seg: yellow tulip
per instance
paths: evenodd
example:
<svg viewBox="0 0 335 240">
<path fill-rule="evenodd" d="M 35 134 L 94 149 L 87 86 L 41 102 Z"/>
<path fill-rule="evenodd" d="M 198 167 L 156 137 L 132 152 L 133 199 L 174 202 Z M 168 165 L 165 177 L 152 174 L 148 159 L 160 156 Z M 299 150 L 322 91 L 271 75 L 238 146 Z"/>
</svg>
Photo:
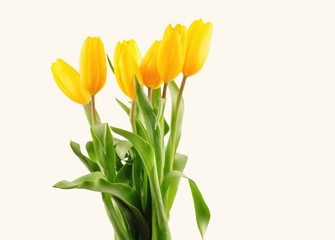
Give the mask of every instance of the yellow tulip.
<svg viewBox="0 0 335 240">
<path fill-rule="evenodd" d="M 155 41 L 149 49 L 141 61 L 140 66 L 141 75 L 143 80 L 144 85 L 149 88 L 157 89 L 158 88 L 162 85 L 163 81 L 162 81 L 158 72 L 157 65 L 157 56 L 160 43 L 159 41 Z"/>
<path fill-rule="evenodd" d="M 124 93 L 130 98 L 134 101 L 136 99 L 135 88 L 135 74 L 141 86 L 143 83 L 139 67 L 141 60 L 141 54 L 137 45 L 134 40 L 127 41 L 119 42 L 118 43 L 114 51 L 114 70 L 115 76 L 119 86 Z"/>
<path fill-rule="evenodd" d="M 164 37 L 166 35 L 173 30 L 177 31 L 179 34 L 181 38 L 182 51 L 183 61 L 184 62 L 186 52 L 187 34 L 187 30 L 186 26 L 184 26 L 180 24 L 177 24 L 174 29 L 170 23 L 169 25 L 166 29 L 164 33 Z"/>
<path fill-rule="evenodd" d="M 52 65 L 51 69 L 55 80 L 58 86 L 65 95 L 75 102 L 83 105 L 88 104 L 90 100 L 90 96 L 84 89 L 81 82 L 79 73 L 69 65 L 61 59 L 57 59 Z"/>
<path fill-rule="evenodd" d="M 84 87 L 89 94 L 93 96 L 101 90 L 105 84 L 107 75 L 107 71 L 106 56 L 103 43 L 99 37 L 92 38 L 88 36 L 85 41 L 81 50 L 80 59 L 80 77 L 82 81 Z"/>
<path fill-rule="evenodd" d="M 157 65 L 159 74 L 164 82 L 168 83 L 175 79 L 178 76 L 182 69 L 184 60 L 185 53 L 185 49 L 186 45 L 186 27 L 179 24 L 174 28 L 170 25 L 166 29 L 161 43 L 158 52 L 157 61 Z"/>
<path fill-rule="evenodd" d="M 186 54 L 183 68 L 182 72 L 186 77 L 191 76 L 197 73 L 201 69 L 205 62 L 207 58 L 209 50 L 210 44 L 213 28 L 212 23 L 209 22 L 205 24 L 202 19 L 198 20 L 195 20 L 190 26 L 187 32 Z"/>
</svg>

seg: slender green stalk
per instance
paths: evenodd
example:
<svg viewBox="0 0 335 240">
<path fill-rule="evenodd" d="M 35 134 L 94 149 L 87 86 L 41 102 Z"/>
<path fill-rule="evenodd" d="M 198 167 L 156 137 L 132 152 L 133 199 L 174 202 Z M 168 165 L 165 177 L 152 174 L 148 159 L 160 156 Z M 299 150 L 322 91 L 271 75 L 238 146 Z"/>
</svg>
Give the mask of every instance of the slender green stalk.
<svg viewBox="0 0 335 240">
<path fill-rule="evenodd" d="M 152 88 L 150 88 L 152 87 L 148 88 L 148 97 L 151 103 L 152 101 Z"/>
<path fill-rule="evenodd" d="M 96 113 L 95 106 L 95 95 L 92 95 L 91 98 L 91 108 L 92 120 L 92 124 L 95 125 L 96 125 L 96 116 L 94 115 L 96 115 L 95 111 Z"/>
<path fill-rule="evenodd" d="M 172 150 L 172 154 L 170 154 L 168 160 L 167 158 L 165 163 L 166 165 L 165 170 L 165 174 L 173 170 L 173 165 L 175 154 L 177 150 L 176 141 L 177 125 L 179 114 L 179 110 L 183 92 L 185 87 L 187 76 L 184 75 L 182 81 L 179 92 L 177 97 L 176 104 L 175 114 L 176 118 L 174 122 L 171 123 L 170 132 L 171 144 Z"/>
<path fill-rule="evenodd" d="M 129 116 L 132 129 L 133 133 L 137 134 L 136 133 L 135 114 L 134 116 L 135 109 L 135 100 L 132 100 L 130 112 L 130 115 Z"/>
</svg>

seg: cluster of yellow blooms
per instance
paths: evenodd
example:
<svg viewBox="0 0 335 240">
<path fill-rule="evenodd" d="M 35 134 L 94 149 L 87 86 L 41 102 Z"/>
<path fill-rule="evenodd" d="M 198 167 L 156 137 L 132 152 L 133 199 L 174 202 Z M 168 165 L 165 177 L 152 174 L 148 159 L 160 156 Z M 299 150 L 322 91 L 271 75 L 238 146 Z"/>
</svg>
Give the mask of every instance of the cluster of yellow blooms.
<svg viewBox="0 0 335 240">
<path fill-rule="evenodd" d="M 181 72 L 186 77 L 196 74 L 202 67 L 208 55 L 211 37 L 213 28 L 211 22 L 205 23 L 200 19 L 193 22 L 188 29 L 184 25 L 178 24 L 173 28 L 170 24 L 166 29 L 161 41 L 155 41 L 149 49 L 143 58 L 137 45 L 134 40 L 118 42 L 114 52 L 114 73 L 119 86 L 126 95 L 133 100 L 136 100 L 135 89 L 135 75 L 141 85 L 144 85 L 150 89 L 157 89 L 164 83 L 168 83 L 174 80 Z M 89 103 L 91 97 L 97 94 L 105 85 L 107 73 L 107 67 L 106 56 L 103 44 L 99 37 L 94 38 L 88 37 L 85 41 L 80 53 L 80 74 L 73 68 L 61 59 L 57 59 L 55 63 L 51 67 L 54 78 L 58 86 L 64 93 L 68 97 L 75 102 L 85 105 Z"/>
</svg>

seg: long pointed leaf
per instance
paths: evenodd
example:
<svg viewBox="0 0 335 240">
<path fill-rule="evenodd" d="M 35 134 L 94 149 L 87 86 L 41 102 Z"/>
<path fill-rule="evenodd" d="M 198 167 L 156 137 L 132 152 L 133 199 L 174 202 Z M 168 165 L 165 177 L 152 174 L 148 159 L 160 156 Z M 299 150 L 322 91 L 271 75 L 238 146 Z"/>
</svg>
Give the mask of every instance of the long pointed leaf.
<svg viewBox="0 0 335 240">
<path fill-rule="evenodd" d="M 93 161 L 89 158 L 82 154 L 81 150 L 80 149 L 80 145 L 78 143 L 71 141 L 70 144 L 71 148 L 76 155 L 84 164 L 90 172 L 100 171 L 100 167 Z"/>
<path fill-rule="evenodd" d="M 166 200 L 168 189 L 172 183 L 176 181 L 182 177 L 188 179 L 193 199 L 195 211 L 198 228 L 201 234 L 203 239 L 209 223 L 210 219 L 210 211 L 202 196 L 202 195 L 194 181 L 183 174 L 182 172 L 173 170 L 166 175 L 162 184 L 162 195 L 166 203 Z"/>
<path fill-rule="evenodd" d="M 85 189 L 93 191 L 101 192 L 102 193 L 109 194 L 117 200 L 119 200 L 128 207 L 135 216 L 138 222 L 142 227 L 147 225 L 145 220 L 141 212 L 141 205 L 137 196 L 136 191 L 127 184 L 119 183 L 112 183 L 108 182 L 101 172 L 96 172 L 83 176 L 71 182 L 65 181 L 61 181 L 55 184 L 54 187 L 64 189 Z"/>
<path fill-rule="evenodd" d="M 176 179 L 178 180 L 172 182 L 168 190 L 167 197 L 167 204 L 166 202 L 167 210 L 167 215 L 169 218 L 169 214 L 171 209 L 177 192 L 179 185 L 180 179 Z M 178 153 L 176 153 L 174 163 L 173 170 L 177 170 L 178 171 L 183 172 L 187 162 L 188 157 L 185 155 Z"/>
<path fill-rule="evenodd" d="M 95 152 L 98 159 L 108 180 L 113 183 L 116 172 L 115 173 L 116 160 L 115 151 L 113 141 L 113 137 L 107 123 L 105 123 L 101 124 L 95 125 L 91 127 L 91 135 L 92 135 Z"/>
<path fill-rule="evenodd" d="M 150 142 L 155 152 L 156 165 L 159 182 L 163 179 L 164 162 L 164 158 L 165 158 L 163 146 L 163 135 L 161 127 L 158 125 L 155 129 L 156 118 L 156 114 L 155 116 L 154 110 L 150 101 L 144 92 L 135 75 L 135 90 L 137 99 L 136 101 L 140 107 L 144 121 L 148 134 Z"/>
<path fill-rule="evenodd" d="M 165 155 L 165 166 L 164 170 L 165 174 L 172 170 L 173 168 L 173 163 L 181 135 L 181 131 L 184 109 L 184 105 L 183 98 L 181 98 L 179 108 L 177 113 L 177 97 L 179 92 L 179 88 L 174 81 L 168 84 L 172 102 L 171 120 L 170 129 L 170 135 Z"/>
</svg>

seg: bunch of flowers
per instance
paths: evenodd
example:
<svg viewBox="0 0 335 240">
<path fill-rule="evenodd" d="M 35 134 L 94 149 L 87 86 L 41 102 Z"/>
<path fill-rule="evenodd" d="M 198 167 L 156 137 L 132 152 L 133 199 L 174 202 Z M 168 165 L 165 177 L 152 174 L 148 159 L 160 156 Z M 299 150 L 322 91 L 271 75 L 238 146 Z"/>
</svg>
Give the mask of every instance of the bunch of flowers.
<svg viewBox="0 0 335 240">
<path fill-rule="evenodd" d="M 174 201 L 181 178 L 187 178 L 193 198 L 197 224 L 203 238 L 210 219 L 210 212 L 195 182 L 182 173 L 187 162 L 187 156 L 177 152 L 181 133 L 184 108 L 184 104 L 182 96 L 187 78 L 197 73 L 203 66 L 208 54 L 212 32 L 212 23 L 204 23 L 202 19 L 193 22 L 188 29 L 184 25 L 177 24 L 174 28 L 170 25 L 166 28 L 162 40 L 154 42 L 143 58 L 137 45 L 134 40 L 118 42 L 114 52 L 114 66 L 106 53 L 101 39 L 88 37 L 85 41 L 80 54 L 79 73 L 73 68 L 61 59 L 57 59 L 51 68 L 56 83 L 66 96 L 75 102 L 83 105 L 90 127 L 92 138 L 85 146 L 87 155 L 82 152 L 79 144 L 71 141 L 70 146 L 75 154 L 87 168 L 90 173 L 71 182 L 67 181 L 59 181 L 54 187 L 64 189 L 84 189 L 100 192 L 109 218 L 114 229 L 115 239 L 120 240 L 170 240 L 171 236 L 168 224 L 169 214 Z M 106 123 L 102 123 L 96 109 L 95 96 L 105 85 L 107 73 L 107 60 L 120 88 L 131 100 L 131 106 L 116 100 L 129 117 L 132 131 L 111 127 Z M 167 99 L 166 95 L 168 88 L 171 96 L 171 122 L 167 122 L 164 117 L 164 112 Z M 173 81 L 181 72 L 184 76 L 180 87 Z M 143 84 L 147 87 L 148 93 L 144 93 Z M 116 138 L 111 132 L 124 138 Z M 165 135 L 168 141 L 164 142 Z"/>
</svg>

